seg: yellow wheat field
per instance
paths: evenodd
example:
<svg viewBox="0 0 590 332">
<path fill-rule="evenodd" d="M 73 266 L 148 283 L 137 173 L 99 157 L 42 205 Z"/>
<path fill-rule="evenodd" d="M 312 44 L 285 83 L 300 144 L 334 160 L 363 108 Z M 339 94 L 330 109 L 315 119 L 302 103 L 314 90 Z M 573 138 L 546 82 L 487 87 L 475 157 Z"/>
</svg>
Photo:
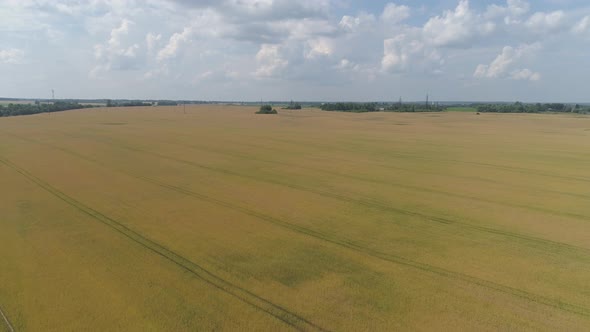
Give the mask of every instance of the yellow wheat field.
<svg viewBox="0 0 590 332">
<path fill-rule="evenodd" d="M 184 112 L 182 107 L 96 109 L 0 119 L 0 308 L 16 331 L 133 330 L 141 331 L 248 330 L 363 331 L 392 330 L 589 330 L 590 322 L 590 117 L 559 115 L 527 115 L 455 113 L 419 114 L 372 113 L 368 114 L 331 113 L 314 110 L 282 111 L 277 116 L 255 115 L 256 108 L 229 106 L 190 106 Z M 0 330 L 7 327 L 0 318 Z"/>
</svg>

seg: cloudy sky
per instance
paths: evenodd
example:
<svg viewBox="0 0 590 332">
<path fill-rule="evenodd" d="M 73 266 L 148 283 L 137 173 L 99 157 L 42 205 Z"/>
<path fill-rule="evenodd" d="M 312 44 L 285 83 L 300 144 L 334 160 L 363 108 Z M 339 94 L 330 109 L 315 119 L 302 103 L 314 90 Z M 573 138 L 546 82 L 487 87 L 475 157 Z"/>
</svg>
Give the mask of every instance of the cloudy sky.
<svg viewBox="0 0 590 332">
<path fill-rule="evenodd" d="M 586 0 L 397 0 L 393 2 L 377 0 L 100 0 L 0 0 L 0 97 L 49 98 L 54 88 L 57 98 L 126 98 L 220 100 L 352 100 L 422 100 L 428 92 L 434 100 L 511 101 L 590 101 L 590 3 Z"/>
</svg>

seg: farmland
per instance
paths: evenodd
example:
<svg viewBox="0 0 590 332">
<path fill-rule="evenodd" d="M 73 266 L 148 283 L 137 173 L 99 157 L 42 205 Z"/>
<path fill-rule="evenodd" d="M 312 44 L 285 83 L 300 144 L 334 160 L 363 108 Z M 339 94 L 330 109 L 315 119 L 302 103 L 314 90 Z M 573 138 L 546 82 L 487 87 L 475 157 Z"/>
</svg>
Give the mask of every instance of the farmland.
<svg viewBox="0 0 590 332">
<path fill-rule="evenodd" d="M 104 108 L 0 119 L 0 308 L 16 330 L 306 330 L 589 330 L 590 318 L 590 117 L 574 115 L 439 113 L 335 113 L 316 110 L 280 111 L 278 115 L 256 115 L 253 107 L 207 105 L 182 107 Z"/>
<path fill-rule="evenodd" d="M 445 110 L 448 112 L 475 112 L 478 110 L 474 107 L 450 107 Z"/>
</svg>

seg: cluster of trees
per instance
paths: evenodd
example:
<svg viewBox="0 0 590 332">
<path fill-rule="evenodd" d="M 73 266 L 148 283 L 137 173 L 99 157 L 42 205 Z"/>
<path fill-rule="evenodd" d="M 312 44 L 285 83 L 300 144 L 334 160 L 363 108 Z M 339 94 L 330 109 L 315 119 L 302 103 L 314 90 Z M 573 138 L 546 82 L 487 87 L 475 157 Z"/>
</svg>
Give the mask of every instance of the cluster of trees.
<svg viewBox="0 0 590 332">
<path fill-rule="evenodd" d="M 566 113 L 564 112 L 573 113 L 590 113 L 590 106 L 582 106 L 578 104 L 571 105 L 560 103 L 547 103 L 543 104 L 539 103 L 533 104 L 526 104 L 519 102 L 512 104 L 486 104 L 476 105 L 477 111 L 479 112 L 508 113 L 542 113 L 547 112 Z"/>
<path fill-rule="evenodd" d="M 294 110 L 298 110 L 302 109 L 302 107 L 300 103 L 295 102 L 291 101 L 287 106 L 282 109 Z"/>
<path fill-rule="evenodd" d="M 409 103 L 404 104 L 400 103 L 387 104 L 389 103 L 326 103 L 321 105 L 320 108 L 325 111 L 354 112 L 354 113 L 373 112 L 385 111 L 386 112 L 437 112 L 444 111 L 446 108 L 436 105 Z"/>
<path fill-rule="evenodd" d="M 109 107 L 126 107 L 147 106 L 152 106 L 152 102 L 136 101 L 122 101 L 116 102 L 118 101 L 113 101 L 109 99 L 108 101 L 107 99 L 106 106 Z"/>
<path fill-rule="evenodd" d="M 122 107 L 151 106 L 155 105 L 162 106 L 177 106 L 178 102 L 170 100 L 145 101 L 139 100 L 122 100 L 114 101 L 109 99 L 105 102 L 107 107 Z"/>
<path fill-rule="evenodd" d="M 49 113 L 70 110 L 88 108 L 95 107 L 91 105 L 84 105 L 77 103 L 71 102 L 57 101 L 53 103 L 44 103 L 36 102 L 33 104 L 15 104 L 11 103 L 4 106 L 0 104 L 0 117 L 12 116 L 25 115 L 29 115 L 41 113 Z"/>
<path fill-rule="evenodd" d="M 373 112 L 379 111 L 377 103 L 351 103 L 353 102 L 345 103 L 340 102 L 338 103 L 325 103 L 320 106 L 320 109 L 327 111 L 350 112 L 356 113 Z"/>
<path fill-rule="evenodd" d="M 278 114 L 277 110 L 275 109 L 270 105 L 262 105 L 259 110 L 256 114 Z"/>
<path fill-rule="evenodd" d="M 388 104 L 384 105 L 384 111 L 389 112 L 440 112 L 445 111 L 446 108 L 437 104 L 428 104 L 408 103 L 404 104 L 400 103 L 395 103 L 393 104 Z"/>
<path fill-rule="evenodd" d="M 179 103 L 175 101 L 167 100 L 159 100 L 158 102 L 157 100 L 157 105 L 160 106 L 175 106 L 179 105 Z"/>
</svg>

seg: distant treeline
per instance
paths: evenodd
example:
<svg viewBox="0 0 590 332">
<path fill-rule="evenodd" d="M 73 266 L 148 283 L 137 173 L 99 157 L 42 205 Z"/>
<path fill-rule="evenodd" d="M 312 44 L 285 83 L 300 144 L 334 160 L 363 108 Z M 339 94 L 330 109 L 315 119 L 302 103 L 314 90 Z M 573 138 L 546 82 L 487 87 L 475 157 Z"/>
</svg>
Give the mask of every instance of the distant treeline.
<svg viewBox="0 0 590 332">
<path fill-rule="evenodd" d="M 445 110 L 444 107 L 437 105 L 431 105 L 411 103 L 401 104 L 403 103 L 355 103 L 349 102 L 351 103 L 325 103 L 320 106 L 321 109 L 325 111 L 351 112 L 355 113 L 374 112 L 440 112 Z"/>
<path fill-rule="evenodd" d="M 29 115 L 41 113 L 48 113 L 64 111 L 69 110 L 90 108 L 95 106 L 90 105 L 84 105 L 76 103 L 58 101 L 54 103 L 41 103 L 37 102 L 33 104 L 16 104 L 0 105 L 0 117 L 14 116 L 25 115 Z"/>
<path fill-rule="evenodd" d="M 186 104 L 215 104 L 226 103 L 228 102 L 216 101 L 185 100 L 172 100 L 138 99 L 69 99 L 65 98 L 57 99 L 53 99 L 33 98 L 35 99 L 27 98 L 8 98 L 0 97 L 0 101 L 1 101 L 7 104 L 14 101 L 24 102 L 28 102 L 33 103 L 38 101 L 42 103 L 52 103 L 56 101 L 71 103 L 88 104 L 100 104 L 104 105 L 110 100 L 114 103 L 127 103 L 144 102 L 153 104 L 153 103 L 169 105 Z"/>
<path fill-rule="evenodd" d="M 547 103 L 543 104 L 539 103 L 533 104 L 527 104 L 519 102 L 512 104 L 485 104 L 473 105 L 477 110 L 479 112 L 508 113 L 543 113 L 547 112 L 564 113 L 590 113 L 590 106 L 582 106 L 578 104 L 571 105 L 560 103 Z"/>
<path fill-rule="evenodd" d="M 287 106 L 283 107 L 283 109 L 292 110 L 298 110 L 302 109 L 302 105 L 300 103 L 291 101 Z"/>
<path fill-rule="evenodd" d="M 132 100 L 119 101 L 107 100 L 105 105 L 108 107 L 122 107 L 153 106 L 157 105 L 160 106 L 177 106 L 179 102 L 167 100 L 152 101 Z"/>
</svg>

